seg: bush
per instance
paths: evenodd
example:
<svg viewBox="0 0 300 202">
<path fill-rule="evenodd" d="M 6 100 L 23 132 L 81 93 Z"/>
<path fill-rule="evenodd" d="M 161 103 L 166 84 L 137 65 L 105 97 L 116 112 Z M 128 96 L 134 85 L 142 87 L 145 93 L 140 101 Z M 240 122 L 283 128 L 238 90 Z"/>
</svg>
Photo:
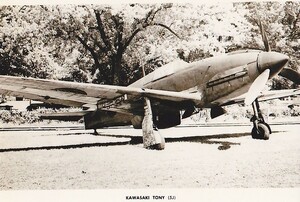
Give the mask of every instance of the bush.
<svg viewBox="0 0 300 202">
<path fill-rule="evenodd" d="M 24 111 L 14 111 L 0 110 L 0 118 L 3 123 L 23 124 L 28 123 L 34 123 L 39 121 L 39 114 L 35 111 L 30 112 Z"/>
<path fill-rule="evenodd" d="M 72 112 L 77 111 L 82 109 L 78 108 L 70 108 L 52 109 L 41 108 L 31 111 L 20 111 L 14 110 L 10 111 L 6 110 L 0 110 L 0 123 L 11 123 L 19 125 L 22 124 L 30 124 L 39 122 L 43 121 L 40 117 L 41 114 L 57 113 L 64 112 Z"/>
</svg>

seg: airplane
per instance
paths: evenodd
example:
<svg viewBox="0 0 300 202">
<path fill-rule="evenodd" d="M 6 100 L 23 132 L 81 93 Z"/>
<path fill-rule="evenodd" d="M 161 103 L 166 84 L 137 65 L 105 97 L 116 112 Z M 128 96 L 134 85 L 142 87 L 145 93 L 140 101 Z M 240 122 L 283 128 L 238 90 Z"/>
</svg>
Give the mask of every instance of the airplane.
<svg viewBox="0 0 300 202">
<path fill-rule="evenodd" d="M 259 26 L 266 51 L 258 50 L 242 50 L 200 60 L 192 63 L 188 63 L 180 60 L 169 63 L 157 69 L 128 86 L 103 85 L 31 78 L 8 76 L 0 76 L 0 94 L 8 94 L 14 96 L 23 97 L 47 103 L 60 104 L 67 106 L 82 107 L 82 111 L 48 115 L 48 118 L 66 119 L 71 116 L 84 117 L 85 129 L 96 129 L 106 127 L 132 125 L 136 129 L 143 129 L 143 144 L 145 148 L 161 150 L 165 149 L 165 138 L 159 133 L 158 129 L 169 128 L 181 124 L 181 120 L 192 115 L 200 108 L 211 108 L 211 118 L 216 118 L 226 112 L 224 106 L 241 103 L 252 105 L 254 114 L 251 120 L 253 127 L 251 132 L 252 138 L 267 140 L 272 132 L 270 126 L 265 122 L 258 102 L 277 98 L 300 94 L 300 89 L 262 92 L 268 80 L 279 74 L 279 75 L 289 79 L 299 85 L 300 77 L 299 72 L 285 67 L 289 61 L 289 57 L 281 53 L 271 51 L 264 29 L 260 22 Z"/>
</svg>

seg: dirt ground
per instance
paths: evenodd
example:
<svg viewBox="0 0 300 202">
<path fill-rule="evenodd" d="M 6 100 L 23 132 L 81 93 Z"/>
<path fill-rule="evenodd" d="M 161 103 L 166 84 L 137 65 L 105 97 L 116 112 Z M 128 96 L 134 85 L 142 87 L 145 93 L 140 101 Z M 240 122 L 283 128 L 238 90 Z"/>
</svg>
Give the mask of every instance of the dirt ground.
<svg viewBox="0 0 300 202">
<path fill-rule="evenodd" d="M 299 124 L 291 125 L 272 125 L 273 133 L 268 141 L 253 140 L 249 133 L 251 126 L 226 126 L 178 127 L 160 131 L 166 138 L 166 149 L 162 151 L 146 150 L 141 143 L 141 130 L 136 130 L 129 128 L 101 129 L 98 136 L 88 134 L 93 131 L 69 130 L 47 131 L 0 131 L 0 190 L 30 190 L 87 189 L 112 189 L 185 188 L 296 188 L 300 186 L 300 143 Z"/>
</svg>

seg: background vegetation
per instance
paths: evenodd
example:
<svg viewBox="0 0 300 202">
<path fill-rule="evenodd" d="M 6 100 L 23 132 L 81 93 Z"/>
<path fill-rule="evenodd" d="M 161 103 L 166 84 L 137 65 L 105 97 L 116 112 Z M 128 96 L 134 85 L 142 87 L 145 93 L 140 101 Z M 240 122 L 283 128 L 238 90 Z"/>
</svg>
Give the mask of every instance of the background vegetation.
<svg viewBox="0 0 300 202">
<path fill-rule="evenodd" d="M 204 5 L 186 4 L 144 4 L 104 5 L 48 5 L 4 6 L 0 7 L 0 75 L 17 75 L 82 82 L 90 82 L 102 84 L 128 85 L 142 76 L 142 66 L 148 73 L 172 60 L 180 58 L 189 62 L 235 50 L 248 48 L 263 49 L 263 45 L 258 27 L 255 22 L 258 17 L 264 22 L 272 50 L 281 52 L 290 56 L 289 66 L 297 71 L 300 61 L 300 1 L 291 2 L 235 3 L 208 4 Z M 292 87 L 293 84 L 283 78 L 275 78 L 270 86 L 277 89 Z"/>
<path fill-rule="evenodd" d="M 40 117 L 41 114 L 57 113 L 64 112 L 80 110 L 81 109 L 74 108 L 50 109 L 41 108 L 31 111 L 22 111 L 14 110 L 10 111 L 6 110 L 0 110 L 0 123 L 2 126 L 11 124 L 16 125 L 33 124 L 50 125 L 48 124 L 56 125 L 65 124 L 65 121 L 49 120 L 42 120 Z M 204 109 L 200 111 L 191 117 L 191 119 L 187 119 L 187 123 L 222 122 L 225 120 L 228 122 L 245 122 L 250 124 L 249 120 L 253 115 L 253 111 L 251 107 L 239 106 L 240 107 L 232 106 L 227 106 L 226 109 L 228 113 L 216 119 L 211 119 L 210 114 L 210 109 Z M 299 120 L 300 112 L 300 105 L 290 105 L 293 107 L 289 107 L 280 101 L 276 103 L 271 103 L 272 107 L 269 106 L 270 103 L 262 106 L 262 111 L 264 116 L 270 121 L 274 120 L 278 121 L 287 120 L 291 121 L 295 121 Z M 78 121 L 69 124 L 82 124 L 83 120 L 82 119 Z M 186 123 L 186 119 L 182 122 Z"/>
</svg>

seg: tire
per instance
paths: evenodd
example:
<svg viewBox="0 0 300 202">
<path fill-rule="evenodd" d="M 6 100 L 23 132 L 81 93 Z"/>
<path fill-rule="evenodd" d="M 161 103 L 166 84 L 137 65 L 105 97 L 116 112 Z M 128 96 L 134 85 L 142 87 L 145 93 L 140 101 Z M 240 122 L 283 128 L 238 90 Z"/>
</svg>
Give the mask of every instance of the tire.
<svg viewBox="0 0 300 202">
<path fill-rule="evenodd" d="M 165 148 L 165 142 L 161 143 L 160 143 L 153 145 L 152 145 L 148 147 L 147 148 L 147 149 L 154 150 L 164 150 Z"/>
<path fill-rule="evenodd" d="M 265 123 L 258 123 L 258 125 L 257 130 L 254 126 L 251 133 L 253 139 L 255 139 L 268 140 L 270 135 L 270 130 L 267 124 Z"/>
</svg>

